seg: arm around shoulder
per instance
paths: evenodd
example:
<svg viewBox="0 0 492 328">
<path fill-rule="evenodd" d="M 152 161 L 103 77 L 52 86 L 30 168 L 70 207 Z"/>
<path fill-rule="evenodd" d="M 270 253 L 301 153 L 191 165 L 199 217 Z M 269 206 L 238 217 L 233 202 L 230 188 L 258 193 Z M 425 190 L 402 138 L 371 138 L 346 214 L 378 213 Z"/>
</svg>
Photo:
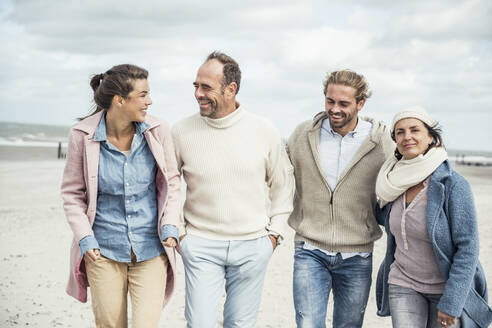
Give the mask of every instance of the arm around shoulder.
<svg viewBox="0 0 492 328">
<path fill-rule="evenodd" d="M 391 136 L 390 132 L 388 128 L 386 128 L 381 137 L 381 140 L 384 154 L 386 159 L 394 155 L 396 149 L 396 145 Z"/>
</svg>

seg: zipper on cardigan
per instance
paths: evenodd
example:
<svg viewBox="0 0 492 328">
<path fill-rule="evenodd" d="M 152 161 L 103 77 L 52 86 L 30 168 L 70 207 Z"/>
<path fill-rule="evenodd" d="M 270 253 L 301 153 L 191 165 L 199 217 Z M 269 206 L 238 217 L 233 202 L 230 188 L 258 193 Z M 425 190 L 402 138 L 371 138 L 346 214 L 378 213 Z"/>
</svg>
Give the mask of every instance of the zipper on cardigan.
<svg viewBox="0 0 492 328">
<path fill-rule="evenodd" d="M 334 211 L 333 200 L 333 196 L 334 192 L 332 192 L 330 196 L 330 209 L 331 213 L 332 227 L 332 243 L 335 243 L 336 237 L 335 230 L 335 220 Z"/>
</svg>

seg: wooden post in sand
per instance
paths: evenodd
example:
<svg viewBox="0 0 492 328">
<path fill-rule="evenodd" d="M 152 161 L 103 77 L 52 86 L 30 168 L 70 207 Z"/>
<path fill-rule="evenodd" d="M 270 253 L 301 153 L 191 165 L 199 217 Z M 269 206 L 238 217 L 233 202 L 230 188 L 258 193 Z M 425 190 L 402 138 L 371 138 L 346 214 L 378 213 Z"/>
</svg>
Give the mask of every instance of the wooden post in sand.
<svg viewBox="0 0 492 328">
<path fill-rule="evenodd" d="M 59 140 L 58 147 L 58 152 L 57 157 L 58 159 L 62 158 L 62 144 Z"/>
</svg>

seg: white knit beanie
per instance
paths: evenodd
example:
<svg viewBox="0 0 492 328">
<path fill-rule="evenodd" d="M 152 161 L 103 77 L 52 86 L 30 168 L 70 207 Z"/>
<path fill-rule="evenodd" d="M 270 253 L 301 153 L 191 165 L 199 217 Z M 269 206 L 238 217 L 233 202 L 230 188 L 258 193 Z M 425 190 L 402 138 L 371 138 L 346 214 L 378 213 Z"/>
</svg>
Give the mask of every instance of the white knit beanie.
<svg viewBox="0 0 492 328">
<path fill-rule="evenodd" d="M 394 132 L 394 129 L 397 122 L 403 119 L 408 118 L 415 118 L 427 124 L 429 127 L 434 128 L 437 124 L 437 122 L 432 118 L 430 116 L 423 107 L 410 107 L 399 112 L 395 115 L 393 119 L 391 132 Z"/>
</svg>

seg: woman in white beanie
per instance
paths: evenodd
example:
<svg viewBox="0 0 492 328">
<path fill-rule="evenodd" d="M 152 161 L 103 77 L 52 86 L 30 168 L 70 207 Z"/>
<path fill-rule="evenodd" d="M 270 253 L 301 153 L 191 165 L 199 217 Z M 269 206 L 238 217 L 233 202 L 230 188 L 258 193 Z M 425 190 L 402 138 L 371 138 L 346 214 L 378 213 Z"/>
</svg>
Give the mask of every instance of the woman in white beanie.
<svg viewBox="0 0 492 328">
<path fill-rule="evenodd" d="M 378 273 L 376 292 L 379 316 L 391 315 L 393 327 L 488 327 L 492 320 L 492 309 L 488 306 L 485 276 L 478 260 L 479 249 L 476 213 L 472 194 L 468 182 L 450 167 L 437 124 L 422 107 L 405 109 L 394 116 L 391 133 L 396 145 L 395 156 L 384 163 L 377 178 L 376 193 L 383 207 L 378 214 L 379 224 L 384 225 L 387 233 L 387 253 Z"/>
</svg>

